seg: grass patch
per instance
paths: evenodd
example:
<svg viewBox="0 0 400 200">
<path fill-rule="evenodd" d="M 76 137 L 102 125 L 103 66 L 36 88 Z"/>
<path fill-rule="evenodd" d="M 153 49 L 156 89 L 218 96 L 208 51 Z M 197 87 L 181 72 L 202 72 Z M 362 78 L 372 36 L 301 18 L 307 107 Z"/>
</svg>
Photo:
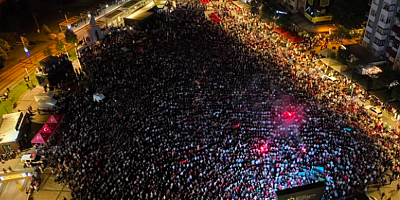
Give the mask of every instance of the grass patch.
<svg viewBox="0 0 400 200">
<path fill-rule="evenodd" d="M 14 106 L 14 105 L 24 93 L 28 91 L 28 89 L 24 80 L 21 80 L 18 85 L 11 89 L 7 100 L 2 102 L 2 105 L 0 105 L 0 117 L 5 114 L 10 113 L 12 113 Z M 38 85 L 38 82 L 34 73 L 31 73 L 30 76 L 30 80 L 31 78 L 32 82 L 34 85 Z M 29 84 L 32 88 L 31 82 L 29 82 Z"/>
<path fill-rule="evenodd" d="M 69 50 L 68 51 L 69 55 L 69 59 L 72 61 L 78 60 L 77 59 L 77 55 L 74 48 L 73 48 Z"/>
</svg>

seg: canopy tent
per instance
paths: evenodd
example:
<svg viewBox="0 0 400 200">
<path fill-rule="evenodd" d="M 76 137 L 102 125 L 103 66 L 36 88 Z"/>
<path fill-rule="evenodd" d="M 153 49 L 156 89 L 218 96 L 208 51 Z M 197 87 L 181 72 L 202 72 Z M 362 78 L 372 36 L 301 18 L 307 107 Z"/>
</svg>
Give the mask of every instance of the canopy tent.
<svg viewBox="0 0 400 200">
<path fill-rule="evenodd" d="M 347 66 L 345 65 L 344 65 L 338 61 L 328 58 L 324 58 L 320 59 L 320 61 L 329 67 L 330 67 L 335 70 L 339 72 L 341 72 L 345 70 Z"/>
<path fill-rule="evenodd" d="M 31 141 L 31 143 L 36 144 L 43 144 L 47 142 L 51 135 L 51 134 L 42 133 L 38 132 Z"/>
<path fill-rule="evenodd" d="M 93 101 L 98 102 L 102 101 L 105 97 L 103 94 L 99 93 L 95 93 L 94 95 L 93 93 Z"/>
<path fill-rule="evenodd" d="M 213 13 L 209 14 L 209 17 L 213 23 L 218 23 L 222 21 L 214 11 Z"/>
<path fill-rule="evenodd" d="M 323 49 L 325 50 L 322 50 L 318 53 L 325 57 L 330 57 L 336 52 L 331 51 L 333 50 L 327 49 Z"/>
<path fill-rule="evenodd" d="M 25 115 L 21 112 L 15 112 L 17 113 L 5 114 L 0 118 L 0 144 L 6 143 L 13 142 L 17 141 L 20 131 L 19 131 L 22 124 L 22 119 Z"/>
<path fill-rule="evenodd" d="M 233 4 L 240 8 L 249 12 L 251 12 L 251 6 L 247 4 L 242 2 L 243 1 L 232 1 Z"/>
<path fill-rule="evenodd" d="M 286 32 L 288 32 L 288 30 L 284 28 L 280 27 L 275 27 L 273 30 L 278 33 L 280 34 Z"/>
<path fill-rule="evenodd" d="M 50 134 L 54 133 L 55 129 L 57 128 L 57 124 L 47 124 L 43 125 L 39 132 L 41 133 L 45 133 Z"/>
<path fill-rule="evenodd" d="M 53 116 L 52 114 L 48 120 L 47 120 L 46 124 L 59 124 L 62 120 L 64 117 L 63 115 L 59 115 L 53 114 Z"/>
<path fill-rule="evenodd" d="M 54 97 L 54 93 L 50 92 L 48 93 L 39 93 L 35 95 L 34 96 L 35 101 L 38 101 L 42 98 L 52 98 Z"/>
<path fill-rule="evenodd" d="M 304 41 L 304 39 L 303 38 L 299 36 L 296 36 L 291 38 L 288 40 L 292 43 L 299 43 Z"/>
<path fill-rule="evenodd" d="M 287 39 L 292 43 L 296 43 L 303 42 L 303 38 L 298 35 L 297 33 L 291 32 L 291 31 L 284 28 L 278 27 L 274 28 L 273 30 L 282 36 Z"/>
<path fill-rule="evenodd" d="M 44 97 L 40 99 L 37 102 L 38 106 L 42 108 L 52 108 L 56 107 L 57 100 L 54 99 L 49 97 Z"/>
<path fill-rule="evenodd" d="M 293 37 L 292 33 L 289 31 L 285 32 L 283 32 L 279 34 L 287 39 L 291 39 L 289 38 Z"/>
</svg>

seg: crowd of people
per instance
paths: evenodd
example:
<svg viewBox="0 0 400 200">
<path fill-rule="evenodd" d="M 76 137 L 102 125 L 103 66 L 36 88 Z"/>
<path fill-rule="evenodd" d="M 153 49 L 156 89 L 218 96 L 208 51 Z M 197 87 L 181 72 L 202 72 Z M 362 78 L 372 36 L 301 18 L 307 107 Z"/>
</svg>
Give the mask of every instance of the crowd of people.
<svg viewBox="0 0 400 200">
<path fill-rule="evenodd" d="M 242 11 L 229 2 L 212 2 L 216 6 L 203 5 L 198 1 L 177 1 L 176 7 L 169 6 L 170 11 L 157 13 L 155 21 L 144 28 L 115 28 L 101 42 L 84 50 L 80 58 L 86 78 L 76 89 L 71 90 L 60 99 L 62 105 L 59 112 L 66 116 L 60 129 L 62 147 L 50 152 L 52 172 L 57 176 L 56 180 L 67 185 L 76 199 L 275 199 L 276 191 L 326 180 L 325 199 L 335 199 L 352 195 L 357 191 L 362 191 L 372 184 L 384 183 L 387 172 L 392 170 L 394 179 L 398 174 L 399 148 L 396 135 L 382 128 L 380 119 L 369 114 L 365 109 L 349 99 L 342 89 L 353 83 L 341 78 L 337 83 L 324 78 L 320 75 L 328 70 L 314 62 L 316 55 L 303 54 L 309 48 L 307 44 L 287 45 L 287 41 L 274 33 L 269 26 L 249 14 L 244 16 Z M 217 13 L 223 22 L 215 24 L 207 20 L 207 11 Z M 103 94 L 105 99 L 95 103 L 92 98 L 93 93 Z"/>
</svg>

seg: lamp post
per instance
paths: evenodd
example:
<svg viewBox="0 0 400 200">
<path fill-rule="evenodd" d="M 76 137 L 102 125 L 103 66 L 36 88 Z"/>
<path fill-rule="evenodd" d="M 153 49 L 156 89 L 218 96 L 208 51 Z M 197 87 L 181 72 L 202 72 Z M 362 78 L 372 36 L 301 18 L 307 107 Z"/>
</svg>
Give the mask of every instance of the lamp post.
<svg viewBox="0 0 400 200">
<path fill-rule="evenodd" d="M 20 36 L 21 41 L 24 47 L 24 50 L 27 55 L 29 59 L 31 64 L 33 64 L 32 59 L 31 61 L 30 53 L 28 49 L 29 48 L 27 48 L 22 36 Z"/>
<path fill-rule="evenodd" d="M 33 17 L 37 27 L 37 33 L 40 33 L 40 27 L 39 26 L 35 15 L 37 14 L 32 12 Z"/>
</svg>

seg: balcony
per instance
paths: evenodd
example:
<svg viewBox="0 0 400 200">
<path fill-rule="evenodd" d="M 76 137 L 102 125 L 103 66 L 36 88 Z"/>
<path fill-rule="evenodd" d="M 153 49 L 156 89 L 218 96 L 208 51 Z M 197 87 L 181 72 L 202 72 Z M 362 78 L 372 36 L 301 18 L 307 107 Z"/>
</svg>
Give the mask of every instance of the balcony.
<svg viewBox="0 0 400 200">
<path fill-rule="evenodd" d="M 400 20 L 400 13 L 398 11 L 396 14 L 396 18 Z"/>
<path fill-rule="evenodd" d="M 388 55 L 394 58 L 395 58 L 397 54 L 396 50 L 395 52 L 392 48 L 386 48 L 386 53 L 387 51 Z"/>
<path fill-rule="evenodd" d="M 389 39 L 391 43 L 391 44 L 390 46 L 397 50 L 399 48 L 400 44 L 400 43 L 399 39 L 394 36 L 390 36 Z"/>
<path fill-rule="evenodd" d="M 396 24 L 397 25 L 393 25 L 392 30 L 396 35 L 400 35 L 400 27 Z"/>
</svg>

